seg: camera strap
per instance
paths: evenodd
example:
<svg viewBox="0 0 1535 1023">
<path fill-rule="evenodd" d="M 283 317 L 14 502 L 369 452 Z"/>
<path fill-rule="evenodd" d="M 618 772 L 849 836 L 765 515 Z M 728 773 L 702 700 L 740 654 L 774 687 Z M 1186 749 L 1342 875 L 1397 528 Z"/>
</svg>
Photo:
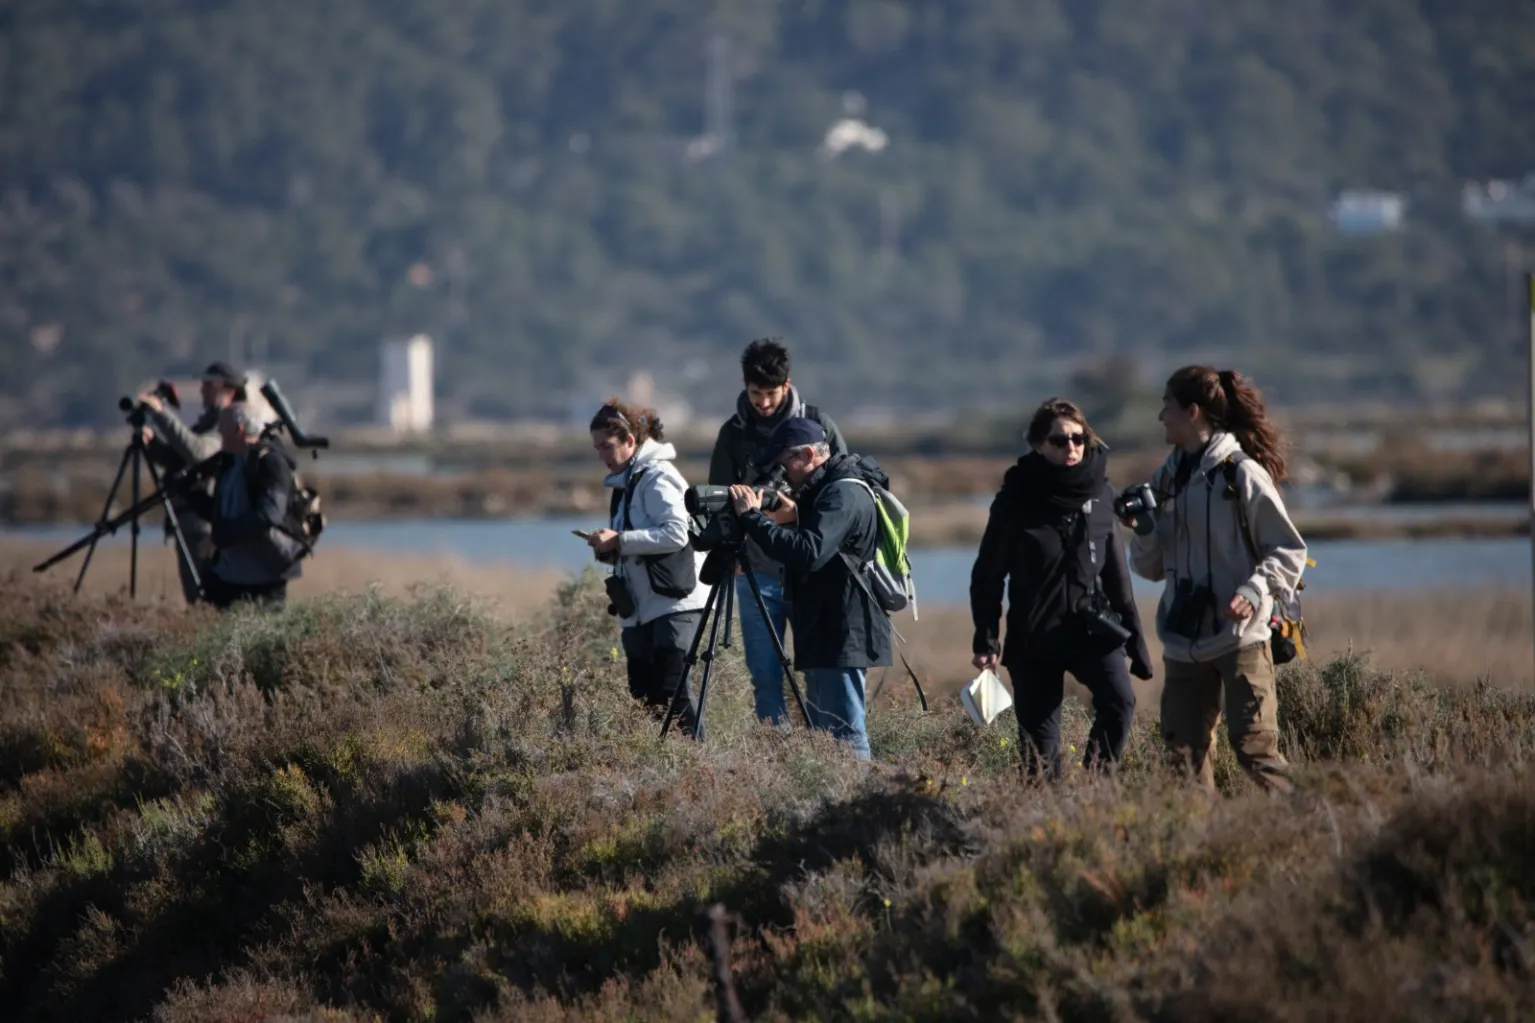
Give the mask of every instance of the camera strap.
<svg viewBox="0 0 1535 1023">
<path fill-rule="evenodd" d="M 1070 513 L 1070 519 L 1063 529 L 1059 523 L 1055 527 L 1062 543 L 1062 552 L 1057 572 L 1062 584 L 1068 610 L 1071 606 L 1070 587 L 1070 569 L 1083 543 L 1088 541 L 1090 512 L 1084 508 Z M 1099 585 L 1099 576 L 1096 556 L 1092 558 L 1091 591 L 1084 590 L 1083 597 L 1090 599 L 1092 611 L 1100 610 L 1104 603 L 1104 596 Z M 1091 499 L 1085 507 L 1089 507 L 1098 499 Z"/>
</svg>

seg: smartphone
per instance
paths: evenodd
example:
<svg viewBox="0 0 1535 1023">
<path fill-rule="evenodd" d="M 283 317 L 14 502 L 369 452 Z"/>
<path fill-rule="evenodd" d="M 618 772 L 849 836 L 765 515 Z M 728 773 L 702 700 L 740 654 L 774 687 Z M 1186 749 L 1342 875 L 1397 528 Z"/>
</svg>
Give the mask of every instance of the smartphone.
<svg viewBox="0 0 1535 1023">
<path fill-rule="evenodd" d="M 573 535 L 584 540 L 589 538 L 592 533 L 580 530 L 572 530 Z"/>
</svg>

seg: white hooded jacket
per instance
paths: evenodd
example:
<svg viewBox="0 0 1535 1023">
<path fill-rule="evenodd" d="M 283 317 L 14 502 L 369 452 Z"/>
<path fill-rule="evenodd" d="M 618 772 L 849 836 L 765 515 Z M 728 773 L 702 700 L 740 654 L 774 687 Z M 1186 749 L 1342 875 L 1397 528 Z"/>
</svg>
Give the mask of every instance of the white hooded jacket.
<svg viewBox="0 0 1535 1023">
<path fill-rule="evenodd" d="M 629 510 L 630 529 L 624 527 L 624 500 L 621 496 L 610 527 L 620 534 L 616 574 L 625 579 L 635 600 L 636 616 L 619 620 L 622 627 L 630 628 L 670 614 L 703 609 L 709 589 L 700 584 L 685 598 L 672 598 L 653 592 L 648 571 L 640 556 L 669 554 L 681 550 L 689 541 L 689 518 L 684 505 L 686 482 L 673 463 L 677 453 L 672 445 L 645 440 L 627 467 L 604 478 L 604 485 L 622 493 L 633 473 L 643 473 L 633 492 Z M 695 568 L 701 572 L 704 555 L 695 552 Z"/>
<path fill-rule="evenodd" d="M 1130 559 L 1134 572 L 1149 580 L 1167 582 L 1155 618 L 1166 659 L 1188 663 L 1207 662 L 1238 649 L 1270 641 L 1269 621 L 1276 596 L 1292 596 L 1306 564 L 1307 550 L 1269 473 L 1255 460 L 1243 454 L 1235 436 L 1224 432 L 1213 435 L 1187 485 L 1174 494 L 1177 466 L 1183 453 L 1175 449 L 1149 482 L 1157 495 L 1156 529 L 1149 535 L 1132 534 Z M 1168 633 L 1165 624 L 1179 578 L 1213 589 L 1214 611 L 1195 641 Z M 1230 601 L 1240 593 L 1256 609 L 1252 617 L 1236 623 L 1223 616 Z M 1226 497 L 1227 478 L 1221 463 L 1234 457 L 1236 494 Z M 1240 501 L 1258 557 L 1257 564 L 1243 534 Z"/>
</svg>

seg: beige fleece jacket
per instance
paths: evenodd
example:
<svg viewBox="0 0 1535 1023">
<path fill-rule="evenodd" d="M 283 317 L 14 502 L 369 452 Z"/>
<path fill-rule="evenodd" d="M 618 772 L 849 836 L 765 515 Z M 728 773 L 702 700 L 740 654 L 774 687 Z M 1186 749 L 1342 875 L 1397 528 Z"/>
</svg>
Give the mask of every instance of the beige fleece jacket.
<svg viewBox="0 0 1535 1023">
<path fill-rule="evenodd" d="M 1167 660 L 1204 663 L 1246 646 L 1270 642 L 1269 625 L 1275 596 L 1290 597 L 1300 581 L 1308 550 L 1286 509 L 1278 489 L 1265 468 L 1242 452 L 1234 435 L 1216 433 L 1185 488 L 1173 494 L 1179 451 L 1175 450 L 1149 481 L 1158 496 L 1157 527 L 1150 535 L 1132 535 L 1130 558 L 1133 570 L 1145 579 L 1167 583 L 1156 614 L 1157 629 Z M 1213 587 L 1214 615 L 1207 617 L 1197 640 L 1168 634 L 1165 624 L 1179 578 Z M 1245 595 L 1257 612 L 1242 622 L 1228 621 L 1222 613 L 1236 594 Z M 1257 565 L 1243 536 L 1237 501 L 1241 501 L 1259 559 Z M 1226 497 L 1227 479 L 1222 464 L 1228 456 L 1236 461 L 1236 494 Z"/>
</svg>

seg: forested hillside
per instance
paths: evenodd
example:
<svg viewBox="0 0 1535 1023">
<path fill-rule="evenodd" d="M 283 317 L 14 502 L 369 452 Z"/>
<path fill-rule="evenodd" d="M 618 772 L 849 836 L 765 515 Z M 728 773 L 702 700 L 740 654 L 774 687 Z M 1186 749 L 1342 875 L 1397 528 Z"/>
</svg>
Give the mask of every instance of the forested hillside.
<svg viewBox="0 0 1535 1023">
<path fill-rule="evenodd" d="M 739 346 L 760 334 L 783 334 L 801 359 L 795 377 L 843 406 L 876 399 L 920 408 L 1006 398 L 1046 365 L 1120 352 L 1149 361 L 1213 354 L 1261 369 L 1282 393 L 1503 391 L 1521 355 L 1509 284 L 1519 237 L 1468 222 L 1459 207 L 1462 183 L 1535 171 L 1535 4 L 1507 0 L 646 0 L 9 0 L 0 13 L 0 412 L 41 422 L 110 422 L 115 395 L 136 380 L 240 350 L 339 384 L 371 382 L 380 337 L 424 330 L 438 338 L 443 414 L 499 417 L 561 412 L 569 398 L 646 366 L 664 387 L 731 385 Z M 1410 198 L 1404 230 L 1374 237 L 1339 237 L 1326 217 L 1337 189 L 1399 189 Z M 728 41 L 728 143 L 702 157 L 710 38 Z M 857 107 L 889 140 L 883 150 L 817 155 L 828 127 Z"/>
</svg>

